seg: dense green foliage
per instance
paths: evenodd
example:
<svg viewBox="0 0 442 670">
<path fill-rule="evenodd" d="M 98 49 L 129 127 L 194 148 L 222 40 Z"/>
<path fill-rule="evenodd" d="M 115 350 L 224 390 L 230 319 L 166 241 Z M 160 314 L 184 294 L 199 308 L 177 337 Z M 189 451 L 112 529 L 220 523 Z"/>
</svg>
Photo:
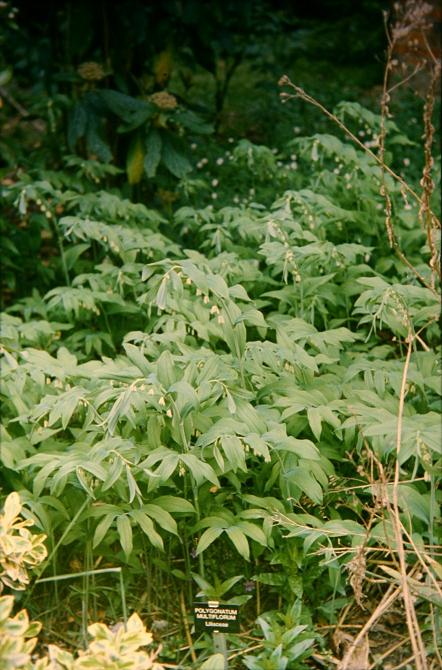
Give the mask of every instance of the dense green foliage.
<svg viewBox="0 0 442 670">
<path fill-rule="evenodd" d="M 356 102 L 338 102 L 333 113 L 360 138 L 361 147 L 308 111 L 302 101 L 278 108 L 276 91 L 266 95 L 271 110 L 290 123 L 273 140 L 264 120 L 261 144 L 228 128 L 219 99 L 212 114 L 171 86 L 170 51 L 154 54 L 153 74 L 140 94 L 121 84 L 115 64 L 112 83 L 94 69 L 71 71 L 71 94 L 58 90 L 49 100 L 53 122 L 45 139 L 22 118 L 20 129 L 3 143 L 4 312 L 1 320 L 2 392 L 1 458 L 2 494 L 19 491 L 26 514 L 47 537 L 48 558 L 39 572 L 41 577 L 85 570 L 83 582 L 35 583 L 20 600 L 39 619 L 42 597 L 49 629 L 62 620 L 81 622 L 84 636 L 89 620 L 121 618 L 120 589 L 92 572 L 99 567 L 122 567 L 129 607 L 145 615 L 152 630 L 166 628 L 161 660 L 195 668 L 212 652 L 210 640 L 202 635 L 189 651 L 180 651 L 188 625 L 186 610 L 197 596 L 242 604 L 243 634 L 229 639 L 250 670 L 299 670 L 325 658 L 331 645 L 323 631 L 338 625 L 347 611 L 353 624 L 374 608 L 390 584 L 398 583 L 398 522 L 410 569 L 420 558 L 425 568 L 409 580 L 429 657 L 437 653 L 440 606 L 438 548 L 442 543 L 439 511 L 441 475 L 439 297 L 427 232 L 418 222 L 419 202 L 365 150 L 377 145 L 383 117 Z M 417 191 L 423 162 L 414 120 L 420 103 L 403 96 L 399 121 L 388 120 L 386 162 Z M 399 256 L 388 244 L 382 183 L 388 192 Z M 15 140 L 24 148 L 16 170 L 11 159 Z M 247 631 L 263 640 L 253 654 Z M 437 157 L 432 179 L 438 179 L 441 161 Z"/>
</svg>

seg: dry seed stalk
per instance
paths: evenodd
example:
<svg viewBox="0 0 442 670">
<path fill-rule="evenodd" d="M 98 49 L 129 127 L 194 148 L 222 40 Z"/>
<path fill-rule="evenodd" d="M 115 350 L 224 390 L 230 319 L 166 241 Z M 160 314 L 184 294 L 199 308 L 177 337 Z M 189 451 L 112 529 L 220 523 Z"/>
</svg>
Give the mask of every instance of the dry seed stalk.
<svg viewBox="0 0 442 670">
<path fill-rule="evenodd" d="M 361 609 L 365 609 L 362 601 L 363 597 L 363 592 L 362 588 L 366 573 L 366 565 L 365 548 L 362 544 L 357 550 L 355 555 L 348 564 L 347 567 L 350 573 L 350 582 L 356 601 L 361 608 Z"/>
<path fill-rule="evenodd" d="M 430 199 L 434 189 L 434 183 L 431 174 L 434 163 L 432 155 L 432 147 L 435 129 L 432 123 L 433 113 L 437 83 L 439 82 L 441 70 L 440 62 L 436 62 L 433 67 L 432 75 L 425 102 L 423 115 L 425 135 L 424 152 L 425 162 L 423 170 L 422 178 L 420 183 L 423 190 L 422 199 L 422 203 L 419 209 L 419 219 L 426 231 L 428 244 L 431 254 L 430 266 L 432 270 L 432 279 L 434 284 L 434 276 L 437 272 L 441 277 L 438 261 L 439 260 L 434 238 L 436 232 L 440 227 L 437 220 L 432 215 L 430 204 Z"/>
<path fill-rule="evenodd" d="M 383 89 L 381 101 L 381 129 L 379 145 L 379 156 L 384 164 L 385 139 L 386 135 L 385 128 L 386 120 L 390 115 L 388 104 L 390 100 L 390 95 L 393 90 L 402 86 L 418 73 L 426 68 L 430 70 L 430 78 L 423 113 L 424 139 L 424 165 L 422 177 L 420 183 L 423 191 L 420 199 L 418 217 L 421 224 L 426 232 L 428 245 L 431 256 L 429 263 L 432 272 L 431 281 L 434 289 L 436 274 L 441 275 L 438 269 L 438 255 L 435 243 L 435 233 L 441 227 L 440 222 L 431 210 L 430 199 L 434 189 L 434 183 L 431 175 L 434 162 L 432 155 L 432 147 L 435 129 L 432 123 L 436 90 L 440 77 L 441 65 L 432 52 L 427 36 L 431 28 L 431 23 L 429 19 L 432 9 L 431 5 L 422 1 L 408 0 L 405 4 L 395 3 L 394 7 L 397 19 L 390 31 L 387 25 L 387 13 L 384 13 L 388 43 L 387 56 L 387 63 L 384 73 Z M 416 64 L 412 73 L 402 79 L 392 87 L 388 87 L 389 79 L 397 62 L 393 57 L 399 43 L 406 38 L 408 48 L 417 48 L 411 37 L 417 34 L 421 38 L 425 51 L 422 55 L 422 60 Z M 389 242 L 392 238 L 391 219 L 389 215 L 389 196 L 385 192 L 386 204 L 386 224 Z M 382 177 L 384 185 L 385 170 L 382 165 Z M 406 63 L 402 63 L 404 69 L 408 68 Z"/>
<path fill-rule="evenodd" d="M 402 591 L 409 634 L 417 670 L 424 670 L 428 668 L 426 657 L 426 653 L 416 615 L 413 599 L 411 595 L 408 579 L 406 559 L 404 550 L 402 530 L 398 499 L 398 493 L 400 478 L 400 456 L 402 437 L 402 428 L 408 372 L 413 348 L 414 338 L 410 329 L 407 341 L 408 347 L 403 372 L 399 400 L 396 441 L 396 460 L 392 496 L 392 505 L 394 512 L 392 519 L 396 542 L 400 567 Z"/>
</svg>

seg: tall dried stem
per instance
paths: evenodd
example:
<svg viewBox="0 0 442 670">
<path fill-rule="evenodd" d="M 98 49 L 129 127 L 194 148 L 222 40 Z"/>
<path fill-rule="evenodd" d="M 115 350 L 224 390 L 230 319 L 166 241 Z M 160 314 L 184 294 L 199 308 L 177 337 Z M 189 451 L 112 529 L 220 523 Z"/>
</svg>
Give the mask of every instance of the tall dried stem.
<svg viewBox="0 0 442 670">
<path fill-rule="evenodd" d="M 397 422 L 396 443 L 396 459 L 392 495 L 392 504 L 393 510 L 392 521 L 400 567 L 402 593 L 405 609 L 407 625 L 417 670 L 424 670 L 428 668 L 425 649 L 417 619 L 414 603 L 411 593 L 408 579 L 406 559 L 404 547 L 398 497 L 400 480 L 400 457 L 402 438 L 403 414 L 404 409 L 408 374 L 414 340 L 411 328 L 407 338 L 407 352 L 402 375 Z"/>
<path fill-rule="evenodd" d="M 395 3 L 396 20 L 389 29 L 387 12 L 384 14 L 386 34 L 388 43 L 381 101 L 381 129 L 379 139 L 379 153 L 382 175 L 382 191 L 386 204 L 386 228 L 389 241 L 392 248 L 396 243 L 391 218 L 391 200 L 385 185 L 385 161 L 386 121 L 390 115 L 389 105 L 392 91 L 410 83 L 411 79 L 419 73 L 427 75 L 428 83 L 423 112 L 424 142 L 424 165 L 420 185 L 422 189 L 419 204 L 418 218 L 426 232 L 427 242 L 430 253 L 431 284 L 434 289 L 436 276 L 441 276 L 435 238 L 440 227 L 440 222 L 431 210 L 431 197 L 434 190 L 434 182 L 432 178 L 432 172 L 434 165 L 432 150 L 435 129 L 432 123 L 437 86 L 440 79 L 441 65 L 432 51 L 427 35 L 431 28 L 430 17 L 432 6 L 421 0 L 408 0 L 404 4 Z M 411 73 L 403 75 L 398 82 L 390 87 L 390 79 L 398 62 L 394 57 L 402 42 L 411 47 L 415 46 L 416 38 L 418 34 L 422 53 L 414 55 L 419 57 Z M 402 62 L 403 69 L 407 69 L 406 63 Z"/>
</svg>

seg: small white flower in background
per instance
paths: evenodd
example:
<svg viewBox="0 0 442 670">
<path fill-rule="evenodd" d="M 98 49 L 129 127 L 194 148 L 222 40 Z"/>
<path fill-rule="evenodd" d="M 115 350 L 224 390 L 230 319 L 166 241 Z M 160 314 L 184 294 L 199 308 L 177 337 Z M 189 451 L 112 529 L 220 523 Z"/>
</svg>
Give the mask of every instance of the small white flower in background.
<svg viewBox="0 0 442 670">
<path fill-rule="evenodd" d="M 213 305 L 210 310 L 210 314 L 217 314 L 219 313 L 219 309 L 217 305 Z"/>
<path fill-rule="evenodd" d="M 254 188 L 250 188 L 249 190 L 249 194 L 251 195 L 255 195 L 255 190 Z"/>
<path fill-rule="evenodd" d="M 224 159 L 221 157 L 216 160 L 216 164 L 220 166 L 221 165 L 224 163 Z"/>
<path fill-rule="evenodd" d="M 296 170 L 298 167 L 298 165 L 296 161 L 294 161 L 290 163 L 290 167 L 292 170 Z"/>
<path fill-rule="evenodd" d="M 202 161 L 199 161 L 196 166 L 198 168 L 196 169 L 200 169 L 204 166 L 203 165 Z"/>
<path fill-rule="evenodd" d="M 293 130 L 295 134 L 299 134 L 301 131 L 300 127 L 296 126 L 293 129 Z"/>
<path fill-rule="evenodd" d="M 365 262 L 368 263 L 370 259 L 370 254 L 368 253 L 366 253 L 364 257 Z"/>
<path fill-rule="evenodd" d="M 406 158 L 403 159 L 403 164 L 408 167 L 409 166 L 411 161 L 410 160 L 410 159 L 406 157 Z"/>
<path fill-rule="evenodd" d="M 240 201 L 240 199 L 238 195 L 235 195 L 233 198 L 233 202 L 236 204 L 238 204 Z"/>
<path fill-rule="evenodd" d="M 380 210 L 384 207 L 383 206 L 381 203 L 378 203 L 376 206 L 377 209 Z"/>
<path fill-rule="evenodd" d="M 281 161 L 277 161 L 277 167 L 282 167 L 283 163 Z"/>
<path fill-rule="evenodd" d="M 333 173 L 339 175 L 340 173 L 340 169 L 337 167 L 338 168 L 334 168 Z"/>
<path fill-rule="evenodd" d="M 218 194 L 214 192 L 211 194 L 211 198 L 214 200 L 218 198 Z"/>
<path fill-rule="evenodd" d="M 297 157 L 297 155 L 295 154 L 291 154 L 290 157 L 291 161 L 296 161 Z"/>
<path fill-rule="evenodd" d="M 278 149 L 276 148 L 272 148 L 272 152 L 273 154 L 277 154 L 278 153 Z"/>
<path fill-rule="evenodd" d="M 201 159 L 201 163 L 204 165 L 206 165 L 208 163 L 208 159 L 205 157 Z"/>
<path fill-rule="evenodd" d="M 168 409 L 166 413 L 168 417 L 172 417 L 173 416 L 172 414 L 172 410 L 170 409 Z"/>
<path fill-rule="evenodd" d="M 234 160 L 234 156 L 232 155 L 233 154 L 229 155 L 229 160 L 232 161 Z"/>
<path fill-rule="evenodd" d="M 366 133 L 365 132 L 364 130 L 360 130 L 359 132 L 358 130 L 358 134 L 360 137 L 364 137 Z"/>
<path fill-rule="evenodd" d="M 165 404 L 165 398 L 162 396 L 161 396 L 158 401 L 160 406 L 165 406 L 166 402 Z"/>
<path fill-rule="evenodd" d="M 405 210 L 411 210 L 412 208 L 412 206 L 408 203 L 406 203 L 404 207 Z"/>
<path fill-rule="evenodd" d="M 221 315 L 220 314 L 217 318 L 218 324 L 220 324 L 221 325 L 225 323 L 224 317 Z"/>
<path fill-rule="evenodd" d="M 233 142 L 234 144 L 234 138 L 230 137 L 228 138 L 228 142 L 232 144 Z"/>
<path fill-rule="evenodd" d="M 217 187 L 219 183 L 219 180 L 217 179 L 213 179 L 211 183 L 213 187 Z"/>
<path fill-rule="evenodd" d="M 204 304 L 208 304 L 209 303 L 209 299 L 208 295 L 204 295 L 203 298 L 203 302 Z"/>
<path fill-rule="evenodd" d="M 196 150 L 198 145 L 195 143 L 193 143 L 190 145 L 192 150 Z"/>
<path fill-rule="evenodd" d="M 211 204 L 210 203 L 207 207 L 208 210 L 211 211 L 213 210 L 213 205 Z"/>
</svg>

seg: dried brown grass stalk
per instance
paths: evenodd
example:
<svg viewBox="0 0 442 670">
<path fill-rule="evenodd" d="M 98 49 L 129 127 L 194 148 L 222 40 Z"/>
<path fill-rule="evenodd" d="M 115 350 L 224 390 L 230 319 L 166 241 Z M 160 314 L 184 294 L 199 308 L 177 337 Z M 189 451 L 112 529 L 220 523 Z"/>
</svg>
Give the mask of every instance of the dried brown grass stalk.
<svg viewBox="0 0 442 670">
<path fill-rule="evenodd" d="M 407 643 L 408 643 L 408 638 L 403 638 L 398 641 L 388 648 L 384 653 L 377 657 L 375 662 L 370 665 L 368 670 L 373 670 L 379 667 L 380 662 L 390 657 L 393 653 L 399 649 Z"/>
<path fill-rule="evenodd" d="M 396 439 L 396 459 L 392 495 L 392 505 L 393 509 L 392 520 L 398 554 L 401 578 L 402 593 L 405 609 L 408 630 L 417 670 L 424 670 L 428 668 L 425 648 L 417 619 L 414 603 L 411 593 L 408 579 L 406 558 L 404 549 L 398 497 L 400 478 L 400 455 L 402 438 L 403 416 L 409 367 L 413 348 L 414 337 L 410 329 L 407 341 L 407 352 L 403 370 L 399 400 Z"/>
<path fill-rule="evenodd" d="M 356 636 L 349 645 L 343 658 L 339 666 L 338 670 L 349 670 L 349 666 L 353 653 L 357 646 L 369 632 L 374 625 L 385 612 L 390 609 L 399 596 L 402 588 L 399 586 L 390 585 L 380 602 L 360 630 Z"/>
<path fill-rule="evenodd" d="M 432 214 L 430 204 L 430 199 L 434 189 L 434 182 L 432 178 L 432 170 L 434 162 L 432 155 L 432 146 L 434 139 L 434 133 L 435 129 L 432 123 L 434 105 L 436 94 L 436 87 L 440 79 L 441 69 L 440 61 L 435 63 L 425 104 L 423 117 L 425 133 L 424 153 L 425 157 L 425 161 L 422 178 L 420 183 L 423 190 L 422 199 L 422 203 L 419 209 L 419 219 L 426 231 L 428 245 L 431 253 L 430 266 L 432 270 L 432 275 L 433 283 L 436 272 L 441 276 L 440 270 L 439 257 L 435 243 L 435 236 L 439 228 Z"/>
<path fill-rule="evenodd" d="M 430 200 L 434 189 L 432 174 L 434 163 L 432 152 L 435 128 L 432 123 L 437 86 L 440 80 L 441 64 L 434 54 L 429 43 L 428 35 L 432 27 L 431 14 L 433 9 L 431 5 L 421 0 L 408 0 L 404 3 L 395 3 L 394 8 L 397 17 L 390 29 L 388 25 L 388 13 L 384 14 L 386 34 L 388 42 L 381 100 L 381 129 L 379 139 L 379 157 L 381 161 L 382 179 L 382 189 L 386 204 L 386 226 L 390 247 L 397 246 L 391 219 L 391 201 L 385 185 L 385 162 L 386 120 L 391 116 L 389 106 L 392 91 L 404 86 L 419 73 L 425 73 L 428 81 L 423 114 L 424 138 L 424 167 L 420 184 L 422 188 L 419 204 L 418 218 L 426 233 L 430 254 L 431 284 L 434 289 L 436 275 L 441 277 L 438 254 L 434 238 L 441 226 L 438 219 L 431 210 Z M 419 58 L 411 73 L 407 73 L 407 60 L 401 60 L 402 75 L 394 85 L 390 86 L 390 80 L 400 62 L 393 57 L 403 44 L 410 51 L 415 50 L 414 59 Z M 420 47 L 420 51 L 416 51 L 416 42 Z"/>
</svg>

